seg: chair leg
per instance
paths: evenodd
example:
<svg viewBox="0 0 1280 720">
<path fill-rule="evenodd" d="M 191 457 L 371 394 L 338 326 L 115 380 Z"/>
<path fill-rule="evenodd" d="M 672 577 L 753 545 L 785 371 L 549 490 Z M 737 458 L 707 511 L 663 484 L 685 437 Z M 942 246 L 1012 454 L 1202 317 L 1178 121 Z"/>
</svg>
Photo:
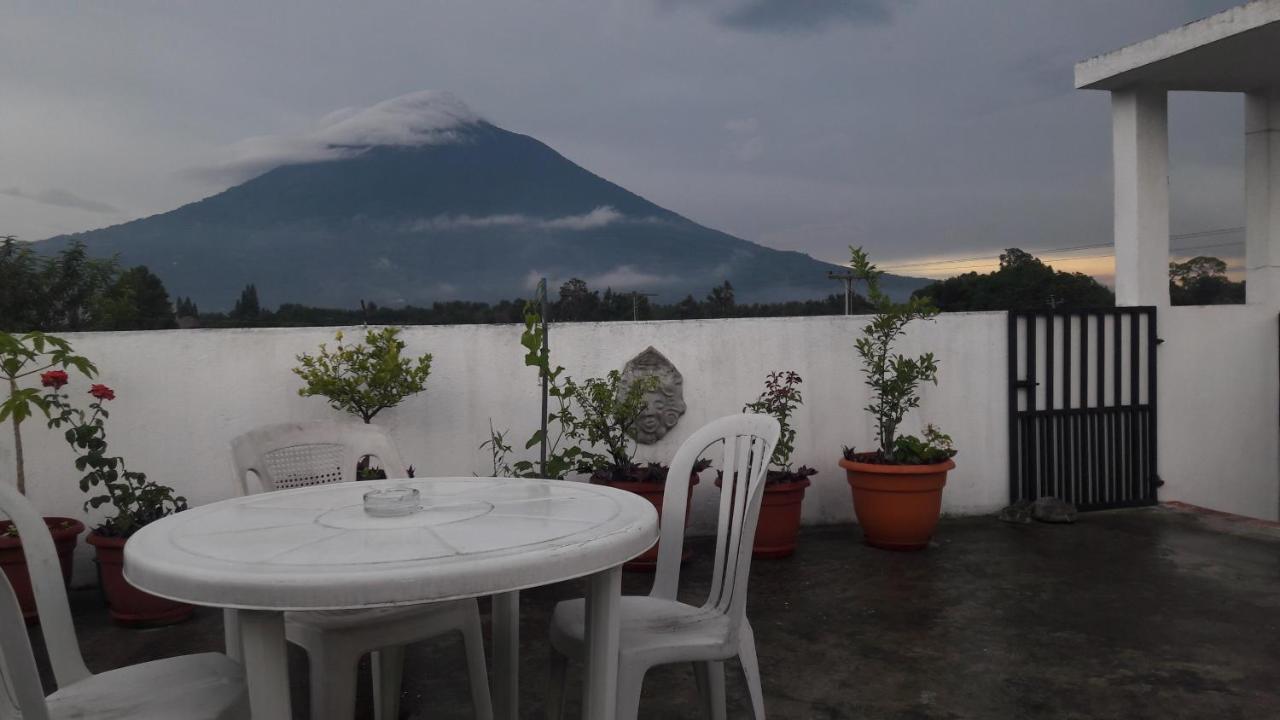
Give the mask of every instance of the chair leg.
<svg viewBox="0 0 1280 720">
<path fill-rule="evenodd" d="M 566 695 L 567 685 L 568 658 L 553 649 L 550 654 L 548 666 L 548 681 L 546 707 L 546 720 L 563 720 L 564 714 L 564 700 Z"/>
<path fill-rule="evenodd" d="M 702 698 L 707 715 L 713 720 L 726 720 L 727 716 L 724 662 L 696 662 L 694 666 L 699 688 L 699 693 Z"/>
<path fill-rule="evenodd" d="M 469 614 L 461 631 L 463 638 L 473 705 L 474 715 L 477 720 L 493 720 L 494 716 L 485 653 L 482 629 L 478 613 Z"/>
<path fill-rule="evenodd" d="M 711 700 L 708 693 L 709 687 L 708 667 L 706 663 L 698 662 L 691 663 L 694 675 L 699 700 L 708 716 L 711 714 Z"/>
<path fill-rule="evenodd" d="M 637 720 L 643 682 L 646 669 L 632 667 L 625 663 L 619 663 L 618 673 L 616 705 L 616 720 Z"/>
<path fill-rule="evenodd" d="M 308 648 L 310 675 L 310 715 L 313 720 L 345 720 L 355 716 L 357 669 L 360 655 L 343 652 L 327 643 L 322 646 Z"/>
<path fill-rule="evenodd" d="M 739 657 L 740 663 L 750 698 L 754 720 L 765 720 L 765 715 L 761 679 L 753 632 L 749 624 L 744 622 L 741 631 L 739 645 Z"/>
<path fill-rule="evenodd" d="M 374 685 L 374 720 L 397 720 L 399 716 L 401 689 L 405 652 L 405 646 L 392 646 L 371 652 L 371 673 Z"/>
</svg>

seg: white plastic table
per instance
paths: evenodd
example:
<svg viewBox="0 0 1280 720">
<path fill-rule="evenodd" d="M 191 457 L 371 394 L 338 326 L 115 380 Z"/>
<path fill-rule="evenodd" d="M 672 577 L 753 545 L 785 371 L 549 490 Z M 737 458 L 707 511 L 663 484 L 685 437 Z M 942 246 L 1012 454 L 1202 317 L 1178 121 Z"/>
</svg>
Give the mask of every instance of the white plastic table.
<svg viewBox="0 0 1280 720">
<path fill-rule="evenodd" d="M 124 548 L 125 576 L 131 584 L 156 595 L 195 604 L 238 609 L 242 650 L 254 718 L 277 720 L 291 718 L 283 611 L 375 608 L 495 594 L 495 700 L 502 717 L 515 717 L 518 590 L 587 575 L 587 654 L 583 701 L 584 718 L 614 718 L 617 671 L 621 565 L 656 543 L 658 519 L 652 504 L 637 495 L 587 483 L 501 478 L 421 478 L 324 485 L 235 498 L 195 508 L 155 522 L 134 535 Z M 373 489 L 404 485 L 420 490 L 423 510 L 403 517 L 372 517 L 363 510 L 363 494 Z"/>
</svg>

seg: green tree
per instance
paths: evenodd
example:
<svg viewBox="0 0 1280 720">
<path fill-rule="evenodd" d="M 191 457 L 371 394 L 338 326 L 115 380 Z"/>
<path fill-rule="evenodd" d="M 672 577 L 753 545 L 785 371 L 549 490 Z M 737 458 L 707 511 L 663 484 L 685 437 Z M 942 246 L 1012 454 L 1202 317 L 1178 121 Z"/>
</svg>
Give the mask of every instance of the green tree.
<svg viewBox="0 0 1280 720">
<path fill-rule="evenodd" d="M 733 285 L 726 279 L 721 285 L 713 287 L 705 301 L 706 317 L 727 317 L 733 315 L 736 303 Z"/>
<path fill-rule="evenodd" d="M 256 320 L 261 313 L 257 290 L 255 285 L 251 283 L 244 288 L 239 298 L 236 302 L 230 314 L 232 318 L 249 321 Z"/>
<path fill-rule="evenodd" d="M 907 412 L 920 406 L 919 387 L 922 383 L 937 383 L 938 364 L 931 351 L 916 357 L 910 357 L 894 351 L 894 345 L 904 333 L 907 325 L 916 320 L 932 318 L 939 312 L 927 298 L 913 296 L 907 303 L 895 303 L 879 290 L 879 278 L 883 273 L 871 262 L 862 248 L 851 247 L 851 268 L 855 277 L 865 283 L 868 291 L 867 295 L 877 311 L 854 344 L 862 361 L 866 382 L 871 391 L 872 398 L 866 409 L 876 420 L 876 435 L 882 458 L 894 463 L 898 440 L 897 431 Z"/>
<path fill-rule="evenodd" d="M 1056 270 L 1023 250 L 1012 248 L 1001 254 L 999 270 L 984 275 L 972 272 L 932 283 L 916 291 L 912 297 L 927 298 L 941 311 L 1022 310 L 1104 307 L 1114 305 L 1114 293 L 1084 273 L 1070 273 Z"/>
<path fill-rule="evenodd" d="M 39 259 L 31 249 L 11 236 L 2 236 L 0 240 L 0 331 L 20 332 L 40 328 L 45 291 Z"/>
<path fill-rule="evenodd" d="M 562 321 L 590 321 L 599 319 L 599 314 L 601 301 L 598 293 L 591 291 L 585 281 L 577 278 L 573 278 L 563 283 L 559 291 L 559 299 L 555 304 L 553 318 Z"/>
<path fill-rule="evenodd" d="M 199 316 L 199 312 L 198 307 L 194 301 L 189 297 L 179 297 L 176 302 L 176 316 L 181 318 L 186 317 L 194 318 Z"/>
<path fill-rule="evenodd" d="M 39 328 L 49 331 L 76 331 L 93 329 L 94 313 L 103 296 L 112 286 L 119 272 L 117 260 L 90 258 L 84 244 L 77 240 L 44 264 L 41 274 L 45 290 L 41 305 L 42 315 Z"/>
<path fill-rule="evenodd" d="M 1198 305 L 1239 304 L 1245 302 L 1245 282 L 1232 281 L 1226 276 L 1227 264 L 1219 258 L 1206 256 L 1198 256 L 1180 263 L 1170 262 L 1170 296 L 1172 305 Z"/>
<path fill-rule="evenodd" d="M 409 396 L 423 391 L 430 372 L 432 355 L 425 354 L 415 359 L 401 356 L 406 344 L 399 338 L 400 328 L 389 327 L 381 330 L 367 330 L 363 344 L 343 345 L 343 332 L 335 334 L 337 344 L 331 352 L 325 344 L 321 344 L 316 355 L 301 354 L 296 357 L 300 365 L 292 370 L 306 383 L 297 393 L 303 397 L 319 395 L 326 397 L 332 408 L 360 416 L 367 425 L 382 410 L 395 406 Z"/>
<path fill-rule="evenodd" d="M 122 273 L 100 300 L 95 303 L 94 330 L 136 330 L 169 329 L 177 326 L 170 300 L 162 281 L 145 266 L 137 266 Z"/>
</svg>

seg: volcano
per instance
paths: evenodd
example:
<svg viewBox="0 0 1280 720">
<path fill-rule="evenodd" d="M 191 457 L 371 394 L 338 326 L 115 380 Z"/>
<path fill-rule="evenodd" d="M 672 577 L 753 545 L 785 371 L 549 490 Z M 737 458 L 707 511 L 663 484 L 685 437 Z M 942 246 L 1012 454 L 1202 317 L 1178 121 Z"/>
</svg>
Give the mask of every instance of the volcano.
<svg viewBox="0 0 1280 720">
<path fill-rule="evenodd" d="M 505 130 L 477 116 L 449 94 L 415 93 L 364 110 L 339 112 L 314 133 L 298 138 L 247 141 L 230 167 L 255 176 L 210 197 L 158 215 L 37 243 L 45 251 L 57 250 L 77 238 L 96 256 L 117 255 L 124 266 L 145 265 L 162 278 L 172 296 L 191 296 L 203 310 L 227 309 L 247 283 L 255 283 L 263 304 L 298 303 L 315 306 L 352 308 L 362 300 L 389 306 L 423 305 L 446 300 L 492 301 L 526 296 L 538 278 L 548 277 L 552 288 L 572 277 L 584 279 L 594 289 L 654 293 L 658 302 L 673 302 L 689 294 L 699 298 L 727 279 L 741 303 L 819 298 L 840 290 L 825 274 L 841 268 L 800 253 L 767 248 L 696 223 L 592 173 L 532 137 Z M 883 284 L 892 295 L 903 296 L 925 281 L 887 276 Z"/>
</svg>

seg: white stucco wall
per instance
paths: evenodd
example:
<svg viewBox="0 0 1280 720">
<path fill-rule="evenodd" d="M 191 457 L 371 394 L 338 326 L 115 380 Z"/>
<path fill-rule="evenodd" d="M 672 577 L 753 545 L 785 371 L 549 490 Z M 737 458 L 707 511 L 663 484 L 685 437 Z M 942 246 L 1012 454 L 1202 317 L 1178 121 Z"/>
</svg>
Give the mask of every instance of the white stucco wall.
<svg viewBox="0 0 1280 720">
<path fill-rule="evenodd" d="M 332 339 L 334 329 L 266 329 L 262 330 L 191 330 L 67 335 L 76 348 L 99 364 L 102 381 L 117 390 L 109 426 L 112 448 L 152 478 L 173 485 L 195 505 L 235 494 L 228 443 L 235 434 L 264 423 L 339 417 L 321 398 L 299 398 L 294 357 Z M 707 420 L 737 411 L 757 395 L 768 371 L 792 368 L 802 375 L 806 403 L 798 415 L 796 461 L 819 469 L 804 505 L 804 521 L 811 524 L 852 521 L 850 493 L 836 461 L 844 444 L 870 447 L 874 434 L 863 408 L 869 399 L 852 345 L 866 317 L 827 317 L 553 325 L 553 359 L 577 378 L 603 374 L 653 344 L 683 372 L 688 411 L 672 435 L 639 451 L 639 459 L 669 461 L 680 441 Z M 1273 520 L 1280 504 L 1277 343 L 1280 320 L 1257 307 L 1168 308 L 1160 313 L 1160 473 L 1166 482 L 1160 497 Z M 488 474 L 488 453 L 480 449 L 491 417 L 519 448 L 536 426 L 539 414 L 536 373 L 522 365 L 518 326 L 425 326 L 404 330 L 409 353 L 432 352 L 435 358 L 427 391 L 380 415 L 375 422 L 390 429 L 406 457 L 422 475 Z M 900 349 L 906 354 L 934 350 L 941 363 L 940 386 L 924 388 L 922 408 L 909 417 L 905 429 L 911 433 L 929 421 L 953 435 L 960 452 L 943 498 L 945 513 L 988 513 L 1008 502 L 1006 314 L 957 312 L 911 328 Z M 83 516 L 71 453 L 59 436 L 35 420 L 25 426 L 30 496 L 44 513 Z M 695 490 L 695 532 L 712 526 L 717 489 L 708 481 Z M 0 479 L 11 482 L 13 458 L 8 431 L 0 435 Z"/>
<path fill-rule="evenodd" d="M 1280 519 L 1280 372 L 1277 356 L 1280 339 L 1280 318 L 1275 310 L 1246 304 L 1241 306 L 1174 307 L 1160 311 L 1159 336 L 1165 340 L 1159 351 L 1159 472 L 1166 485 L 1160 490 L 1161 500 L 1178 500 L 1218 510 L 1271 520 Z"/>
<path fill-rule="evenodd" d="M 77 350 L 98 363 L 102 381 L 117 391 L 108 428 L 113 449 L 151 478 L 173 485 L 195 505 L 227 497 L 234 492 L 228 445 L 233 436 L 256 425 L 292 420 L 340 417 L 322 399 L 298 397 L 299 380 L 290 372 L 296 356 L 332 339 L 333 329 L 267 329 L 259 330 L 191 330 L 67 335 Z M 852 344 L 865 318 L 828 317 L 552 325 L 552 359 L 577 378 L 603 374 L 653 344 L 683 372 L 688 411 L 674 432 L 655 446 L 641 446 L 640 459 L 669 461 L 680 441 L 707 420 L 738 411 L 758 394 L 768 370 L 793 368 L 803 376 L 806 402 L 797 419 L 797 461 L 819 469 L 804 509 L 806 523 L 828 523 L 852 520 L 850 494 L 836 461 L 843 445 L 871 446 L 874 434 L 863 411 L 867 395 Z M 427 391 L 378 416 L 375 422 L 390 429 L 406 457 L 422 475 L 488 474 L 488 455 L 478 447 L 487 437 L 489 418 L 520 447 L 539 422 L 536 372 L 523 366 L 518 326 L 426 326 L 404 330 L 409 353 L 431 352 L 435 357 Z M 1001 506 L 1007 493 L 1003 313 L 953 314 L 913 327 L 901 347 L 905 353 L 933 350 L 941 361 L 941 385 L 925 388 L 922 408 L 907 420 L 909 432 L 930 421 L 952 434 L 961 452 L 945 495 L 945 511 L 957 513 L 985 512 Z M 44 513 L 79 516 L 83 498 L 76 485 L 71 453 L 59 435 L 32 421 L 25 428 L 30 495 Z M 712 517 L 716 490 L 708 481 L 696 490 L 695 517 L 704 529 Z M 12 476 L 12 445 L 6 433 L 0 441 L 0 474 Z"/>
</svg>

